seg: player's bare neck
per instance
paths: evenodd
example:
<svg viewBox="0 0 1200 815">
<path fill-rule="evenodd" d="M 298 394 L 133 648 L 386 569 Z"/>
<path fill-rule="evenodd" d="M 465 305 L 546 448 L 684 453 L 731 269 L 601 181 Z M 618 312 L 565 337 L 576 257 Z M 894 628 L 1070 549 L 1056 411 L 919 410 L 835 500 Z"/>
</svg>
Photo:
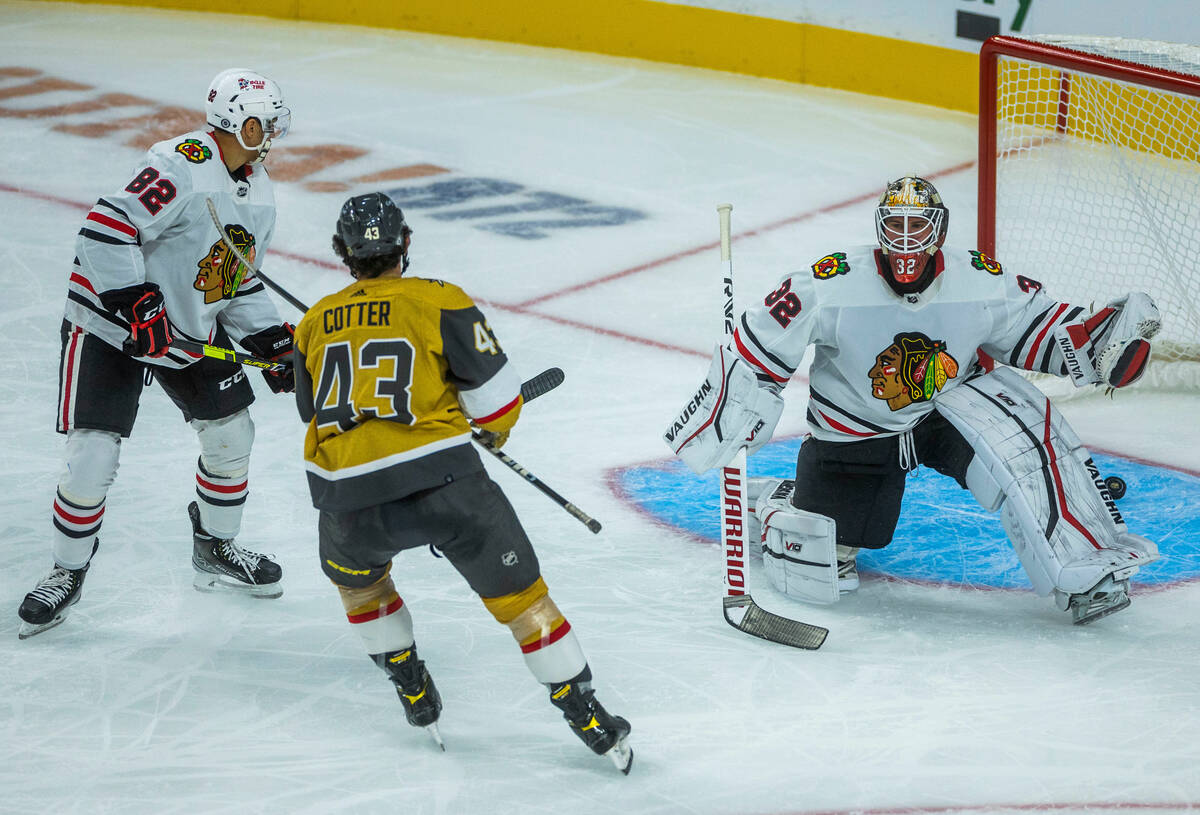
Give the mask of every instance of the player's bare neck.
<svg viewBox="0 0 1200 815">
<path fill-rule="evenodd" d="M 236 178 L 244 175 L 243 168 L 257 157 L 257 152 L 247 150 L 239 144 L 235 135 L 221 131 L 215 130 L 212 135 L 219 147 L 222 160 L 230 174 Z"/>
</svg>

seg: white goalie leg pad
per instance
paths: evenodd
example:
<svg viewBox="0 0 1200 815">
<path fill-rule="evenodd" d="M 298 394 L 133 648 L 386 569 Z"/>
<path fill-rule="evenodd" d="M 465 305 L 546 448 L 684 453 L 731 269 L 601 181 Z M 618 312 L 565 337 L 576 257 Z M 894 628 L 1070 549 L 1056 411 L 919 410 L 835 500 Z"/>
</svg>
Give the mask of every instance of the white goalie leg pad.
<svg viewBox="0 0 1200 815">
<path fill-rule="evenodd" d="M 1122 581 L 1158 557 L 1157 546 L 1146 539 L 1129 533 L 1088 452 L 1065 420 L 1042 393 L 1010 369 L 1002 368 L 941 393 L 933 401 L 938 411 L 960 431 L 976 453 L 967 473 L 967 484 L 980 504 L 991 511 L 1000 504 L 1002 523 L 1036 592 L 1045 596 L 1056 590 L 1071 595 L 1085 592 L 1109 575 Z"/>
<path fill-rule="evenodd" d="M 664 439 L 670 448 L 697 474 L 728 464 L 743 445 L 751 455 L 769 440 L 782 413 L 784 401 L 774 390 L 760 385 L 752 370 L 728 348 L 719 345 L 715 350 L 708 374 L 703 382 L 664 434 Z"/>
<path fill-rule="evenodd" d="M 191 422 L 200 442 L 201 452 L 196 474 L 197 495 L 202 527 L 209 534 L 219 538 L 233 538 L 237 535 L 248 490 L 248 474 L 250 454 L 254 437 L 254 425 L 247 410 L 243 409 L 228 417 L 216 420 L 195 420 Z"/>
<path fill-rule="evenodd" d="M 787 596 L 804 602 L 826 604 L 837 602 L 842 591 L 839 585 L 835 521 L 826 516 L 798 509 L 791 504 L 794 481 L 781 481 L 772 491 L 762 493 L 758 499 L 755 512 L 760 524 L 764 569 L 772 585 Z M 846 585 L 846 589 L 858 587 L 856 575 L 853 586 Z"/>
</svg>

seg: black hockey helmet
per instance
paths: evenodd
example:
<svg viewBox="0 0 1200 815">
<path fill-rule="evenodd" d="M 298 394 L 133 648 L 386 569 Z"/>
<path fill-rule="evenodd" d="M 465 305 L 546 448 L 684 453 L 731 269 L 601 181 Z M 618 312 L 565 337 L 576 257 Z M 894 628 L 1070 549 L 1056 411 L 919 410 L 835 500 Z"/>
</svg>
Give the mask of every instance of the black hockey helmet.
<svg viewBox="0 0 1200 815">
<path fill-rule="evenodd" d="M 333 245 L 336 252 L 356 276 L 374 277 L 398 262 L 402 262 L 402 271 L 408 268 L 408 249 L 412 230 L 407 224 L 400 208 L 384 193 L 374 192 L 349 198 L 342 206 L 335 228 Z"/>
</svg>

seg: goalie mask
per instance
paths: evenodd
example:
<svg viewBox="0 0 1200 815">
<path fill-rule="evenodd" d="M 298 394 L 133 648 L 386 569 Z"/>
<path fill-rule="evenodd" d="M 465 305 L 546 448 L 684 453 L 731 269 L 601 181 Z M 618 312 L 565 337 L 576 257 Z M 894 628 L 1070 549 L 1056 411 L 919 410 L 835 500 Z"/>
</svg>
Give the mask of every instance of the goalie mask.
<svg viewBox="0 0 1200 815">
<path fill-rule="evenodd" d="M 285 136 L 290 126 L 290 109 L 284 105 L 282 93 L 277 83 L 261 74 L 247 69 L 235 68 L 221 72 L 212 81 L 208 90 L 205 107 L 207 123 L 215 128 L 233 133 L 241 147 L 249 151 L 259 151 L 254 163 L 262 163 L 274 140 Z M 242 129 L 246 121 L 256 119 L 264 132 L 260 144 L 249 145 L 243 140 Z"/>
<path fill-rule="evenodd" d="M 405 221 L 402 211 L 386 194 L 376 192 L 350 198 L 343 205 L 336 224 L 333 239 L 334 250 L 356 277 L 374 277 L 400 263 L 402 272 L 407 270 L 409 263 L 408 252 L 412 231 Z"/>
<path fill-rule="evenodd" d="M 929 181 L 913 176 L 905 176 L 888 184 L 876 208 L 875 223 L 877 240 L 887 261 L 891 276 L 888 282 L 898 293 L 909 293 L 922 290 L 931 282 L 933 275 L 924 275 L 930 258 L 937 253 L 945 241 L 948 225 L 948 211 L 935 187 Z"/>
</svg>

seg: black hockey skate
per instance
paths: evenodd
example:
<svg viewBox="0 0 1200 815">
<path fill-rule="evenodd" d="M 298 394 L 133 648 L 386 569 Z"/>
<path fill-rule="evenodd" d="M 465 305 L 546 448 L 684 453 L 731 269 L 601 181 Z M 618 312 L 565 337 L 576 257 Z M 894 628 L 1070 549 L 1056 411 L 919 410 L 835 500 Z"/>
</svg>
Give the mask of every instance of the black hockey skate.
<svg viewBox="0 0 1200 815">
<path fill-rule="evenodd" d="M 1060 607 L 1071 611 L 1074 625 L 1085 625 L 1127 608 L 1131 603 L 1129 596 L 1129 580 L 1114 580 L 1113 575 L 1108 575 L 1088 592 L 1068 596 L 1056 591 L 1056 599 Z"/>
<path fill-rule="evenodd" d="M 188 513 L 193 527 L 194 545 L 192 561 L 195 573 L 193 584 L 197 590 L 208 592 L 223 590 L 230 590 L 262 598 L 275 598 L 281 596 L 282 590 L 280 583 L 282 572 L 281 567 L 265 555 L 242 549 L 231 539 L 220 539 L 207 534 L 201 526 L 198 504 L 193 501 L 188 505 Z"/>
<path fill-rule="evenodd" d="M 425 728 L 438 746 L 445 749 L 437 724 L 442 708 L 441 697 L 423 661 L 418 658 L 415 647 L 371 656 L 378 665 L 385 670 L 395 686 L 397 694 L 404 708 L 407 721 L 411 725 Z"/>
<path fill-rule="evenodd" d="M 634 755 L 627 738 L 632 729 L 629 722 L 622 717 L 609 714 L 595 699 L 591 684 L 590 668 L 585 666 L 584 670 L 572 680 L 549 685 L 551 702 L 562 712 L 572 731 L 597 755 L 608 755 L 614 764 L 622 773 L 628 775 Z"/>
<path fill-rule="evenodd" d="M 89 563 L 80 569 L 69 569 L 56 565 L 23 600 L 17 613 L 23 622 L 18 633 L 19 639 L 25 639 L 56 626 L 64 621 L 70 607 L 80 599 L 82 586 L 90 564 L 90 556 Z M 97 551 L 98 539 L 93 545 L 92 556 Z"/>
</svg>

